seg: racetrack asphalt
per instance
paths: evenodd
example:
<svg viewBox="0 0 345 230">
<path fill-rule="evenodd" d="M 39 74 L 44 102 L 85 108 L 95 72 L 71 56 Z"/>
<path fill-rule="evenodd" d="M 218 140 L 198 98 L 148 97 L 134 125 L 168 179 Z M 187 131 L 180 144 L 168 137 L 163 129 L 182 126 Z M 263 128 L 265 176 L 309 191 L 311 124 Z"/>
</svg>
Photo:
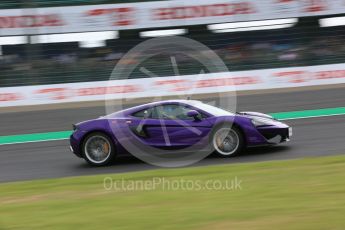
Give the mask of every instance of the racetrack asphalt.
<svg viewBox="0 0 345 230">
<path fill-rule="evenodd" d="M 122 157 L 112 166 L 100 168 L 90 167 L 81 159 L 75 157 L 68 149 L 69 144 L 67 140 L 53 141 L 0 146 L 0 182 L 5 182 L 47 178 L 51 178 L 108 173 L 116 173 L 145 170 L 156 168 L 131 157 Z M 274 160 L 298 158 L 303 157 L 339 154 L 345 154 L 345 115 L 324 117 L 294 120 L 286 121 L 293 127 L 294 135 L 291 142 L 272 147 L 250 149 L 240 156 L 228 158 L 220 158 L 211 156 L 192 166 L 194 166 Z M 258 111 L 267 113 L 315 109 L 345 107 L 345 87 L 337 89 L 323 89 L 318 90 L 239 96 L 237 100 L 238 104 L 238 111 Z M 98 117 L 105 114 L 104 106 L 83 108 L 10 113 L 0 114 L 1 127 L 0 135 L 10 135 L 31 133 L 71 130 L 71 124 L 81 121 Z"/>
</svg>

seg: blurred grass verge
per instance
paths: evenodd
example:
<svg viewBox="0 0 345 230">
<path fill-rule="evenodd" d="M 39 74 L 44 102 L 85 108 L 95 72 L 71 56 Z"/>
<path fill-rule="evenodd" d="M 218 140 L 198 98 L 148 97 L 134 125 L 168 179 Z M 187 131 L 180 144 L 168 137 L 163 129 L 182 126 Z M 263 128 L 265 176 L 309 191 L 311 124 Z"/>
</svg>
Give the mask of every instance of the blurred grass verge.
<svg viewBox="0 0 345 230">
<path fill-rule="evenodd" d="M 345 229 L 345 185 L 344 181 L 345 169 L 345 156 L 334 156 L 330 157 L 310 158 L 299 160 L 279 161 L 199 167 L 175 169 L 164 169 L 132 173 L 78 177 L 9 183 L 0 184 L 0 229 L 101 229 L 234 229 L 238 230 L 297 229 L 311 229 L 315 230 L 334 229 Z M 105 177 L 110 177 L 115 181 L 150 181 L 154 178 L 163 178 L 168 181 L 183 180 L 205 183 L 211 180 L 223 181 L 238 178 L 241 182 L 241 189 L 231 190 L 165 190 L 160 186 L 153 190 L 144 191 L 140 190 L 122 191 L 112 190 L 108 191 L 104 189 L 103 182 Z"/>
</svg>

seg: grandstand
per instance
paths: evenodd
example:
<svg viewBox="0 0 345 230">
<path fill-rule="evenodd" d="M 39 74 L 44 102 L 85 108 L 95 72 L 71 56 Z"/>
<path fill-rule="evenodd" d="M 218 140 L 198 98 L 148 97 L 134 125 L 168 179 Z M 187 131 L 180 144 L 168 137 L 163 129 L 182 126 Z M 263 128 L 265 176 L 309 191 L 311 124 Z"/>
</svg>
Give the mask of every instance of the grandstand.
<svg viewBox="0 0 345 230">
<path fill-rule="evenodd" d="M 223 60 L 230 71 L 318 65 L 323 64 L 343 63 L 345 59 L 345 45 L 343 41 L 345 34 L 345 27 L 341 26 L 333 27 L 321 27 L 319 22 L 322 16 L 308 17 L 299 18 L 297 23 L 287 28 L 283 28 L 267 30 L 258 30 L 237 32 L 213 31 L 205 25 L 187 26 L 178 27 L 177 29 L 186 29 L 184 36 L 192 38 L 204 44 L 216 52 Z M 150 38 L 142 38 L 141 33 L 146 29 L 120 31 L 99 43 L 92 45 L 84 45 L 79 41 L 57 41 L 53 39 L 42 42 L 35 42 L 37 35 L 30 35 L 11 37 L 0 37 L 8 40 L 1 45 L 0 67 L 1 71 L 0 82 L 0 87 L 63 83 L 108 80 L 112 70 L 122 55 L 139 43 Z M 146 63 L 150 68 L 150 70 L 160 76 L 170 76 L 174 74 L 170 66 L 170 59 L 163 54 L 152 58 Z M 64 0 L 46 1 L 33 0 L 29 2 L 35 6 L 61 6 L 97 3 L 116 3 L 122 1 L 102 0 L 93 1 L 89 0 L 80 0 L 68 1 Z M 197 63 L 189 61 L 183 61 L 179 66 L 181 75 L 199 73 L 200 69 Z M 7 1 L 2 3 L 1 8 L 24 7 L 28 5 L 28 1 Z M 135 78 L 148 77 L 139 71 L 134 71 L 131 77 Z M 20 41 L 13 42 L 15 38 Z"/>
</svg>

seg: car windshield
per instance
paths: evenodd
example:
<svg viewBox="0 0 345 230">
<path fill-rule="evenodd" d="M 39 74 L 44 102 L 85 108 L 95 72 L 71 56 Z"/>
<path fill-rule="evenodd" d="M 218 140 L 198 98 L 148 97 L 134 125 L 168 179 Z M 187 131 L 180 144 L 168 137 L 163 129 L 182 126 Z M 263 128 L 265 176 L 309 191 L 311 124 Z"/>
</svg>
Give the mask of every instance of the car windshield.
<svg viewBox="0 0 345 230">
<path fill-rule="evenodd" d="M 215 116 L 221 116 L 230 115 L 234 115 L 234 114 L 230 112 L 225 110 L 208 104 L 202 103 L 198 103 L 196 106 L 202 110 L 204 110 L 204 111 L 209 113 Z"/>
</svg>

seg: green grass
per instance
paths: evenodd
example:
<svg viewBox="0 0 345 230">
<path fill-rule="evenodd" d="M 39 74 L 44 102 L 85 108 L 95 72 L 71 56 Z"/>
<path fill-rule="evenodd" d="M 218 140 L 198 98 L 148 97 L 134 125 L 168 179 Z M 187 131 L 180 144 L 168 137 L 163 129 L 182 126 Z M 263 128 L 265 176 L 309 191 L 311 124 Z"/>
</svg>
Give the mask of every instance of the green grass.
<svg viewBox="0 0 345 230">
<path fill-rule="evenodd" d="M 258 230 L 277 229 L 281 230 L 292 229 L 333 230 L 337 229 L 341 230 L 345 229 L 345 156 L 331 157 L 284 161 L 174 169 L 165 169 L 133 173 L 44 180 L 0 184 L 0 229 L 60 229 L 64 230 L 73 229 L 186 229 L 214 229 Z M 202 190 L 194 191 L 181 189 L 173 191 L 164 190 L 162 185 L 158 186 L 152 190 L 142 191 L 127 191 L 105 190 L 103 186 L 103 179 L 108 175 L 114 180 L 125 180 L 128 186 L 131 181 L 150 181 L 154 178 L 163 178 L 167 181 L 180 180 L 199 182 L 203 186 L 206 181 L 213 180 L 226 181 L 237 177 L 241 182 L 241 189 L 227 190 Z"/>
</svg>

